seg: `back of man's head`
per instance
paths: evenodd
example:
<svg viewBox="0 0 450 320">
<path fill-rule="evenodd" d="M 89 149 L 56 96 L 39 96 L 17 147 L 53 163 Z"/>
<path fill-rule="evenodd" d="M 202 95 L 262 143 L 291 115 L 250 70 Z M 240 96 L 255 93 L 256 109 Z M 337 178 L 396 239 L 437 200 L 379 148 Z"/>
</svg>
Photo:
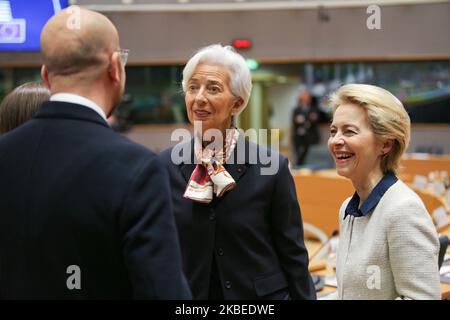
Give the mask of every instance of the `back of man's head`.
<svg viewBox="0 0 450 320">
<path fill-rule="evenodd" d="M 43 63 L 50 76 L 55 77 L 64 77 L 65 80 L 85 74 L 90 74 L 85 78 L 92 79 L 100 75 L 102 70 L 105 70 L 108 66 L 110 57 L 114 51 L 118 49 L 119 45 L 118 33 L 113 24 L 102 14 L 75 6 L 71 6 L 55 15 L 48 21 L 43 30 L 41 36 L 41 50 Z"/>
</svg>

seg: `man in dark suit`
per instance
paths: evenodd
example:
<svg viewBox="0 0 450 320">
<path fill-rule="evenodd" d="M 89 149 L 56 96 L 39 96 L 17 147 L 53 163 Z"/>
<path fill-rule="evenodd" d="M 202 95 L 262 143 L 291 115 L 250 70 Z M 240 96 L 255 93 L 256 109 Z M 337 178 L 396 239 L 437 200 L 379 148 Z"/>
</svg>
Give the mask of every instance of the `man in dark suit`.
<svg viewBox="0 0 450 320">
<path fill-rule="evenodd" d="M 112 23 L 103 15 L 88 10 L 69 8 L 51 18 L 44 28 L 41 39 L 43 61 L 42 76 L 52 94 L 50 101 L 44 104 L 32 120 L 0 138 L 0 297 L 8 299 L 129 299 L 188 299 L 192 296 L 181 268 L 181 257 L 171 204 L 170 192 L 167 174 L 158 159 L 153 153 L 113 132 L 106 121 L 120 101 L 124 90 L 126 51 L 120 50 L 118 33 Z"/>
</svg>

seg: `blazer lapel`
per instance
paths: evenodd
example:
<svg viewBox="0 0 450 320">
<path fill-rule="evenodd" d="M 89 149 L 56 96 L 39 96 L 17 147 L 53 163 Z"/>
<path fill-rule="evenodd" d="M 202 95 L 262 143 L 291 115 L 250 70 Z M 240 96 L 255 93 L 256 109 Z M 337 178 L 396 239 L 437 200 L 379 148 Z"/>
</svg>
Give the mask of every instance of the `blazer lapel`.
<svg viewBox="0 0 450 320">
<path fill-rule="evenodd" d="M 196 166 L 196 164 L 181 164 L 181 168 L 180 169 L 182 173 L 184 178 L 185 178 L 186 182 L 188 182 Z"/>
<path fill-rule="evenodd" d="M 244 176 L 248 168 L 249 162 L 249 145 L 248 140 L 245 139 L 245 136 L 241 130 L 236 147 L 233 153 L 230 157 L 229 161 L 224 166 L 227 171 L 233 178 L 237 185 L 240 178 Z M 226 193 L 220 198 L 214 197 L 212 204 L 215 206 L 216 205 L 225 198 L 228 196 L 228 192 L 224 192 Z M 230 160 L 234 161 L 230 164 Z"/>
<path fill-rule="evenodd" d="M 233 160 L 233 162 L 229 161 L 224 165 L 226 169 L 237 183 L 240 178 L 244 175 L 247 169 L 249 161 L 249 142 L 245 138 L 245 134 L 241 131 L 238 139 L 236 147 L 233 152 L 229 160 Z"/>
<path fill-rule="evenodd" d="M 187 151 L 186 148 L 181 149 L 183 150 L 183 162 L 179 165 L 183 176 L 186 181 L 187 182 L 188 182 L 196 166 L 194 162 L 194 139 L 190 139 L 192 140 L 189 142 L 185 142 L 187 143 L 181 146 L 183 147 L 187 147 Z M 190 152 L 190 156 L 188 160 L 184 156 L 184 151 L 186 151 Z"/>
<path fill-rule="evenodd" d="M 244 175 L 247 169 L 247 165 L 245 164 L 228 164 L 230 165 L 225 165 L 225 168 L 231 176 L 232 176 L 236 183 L 238 183 L 239 179 Z"/>
</svg>

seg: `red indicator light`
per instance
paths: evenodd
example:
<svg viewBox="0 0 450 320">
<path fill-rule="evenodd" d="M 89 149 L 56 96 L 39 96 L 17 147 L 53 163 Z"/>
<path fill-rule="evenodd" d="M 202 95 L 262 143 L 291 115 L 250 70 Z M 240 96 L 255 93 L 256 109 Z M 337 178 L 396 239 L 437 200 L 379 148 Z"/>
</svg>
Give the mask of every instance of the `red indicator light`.
<svg viewBox="0 0 450 320">
<path fill-rule="evenodd" d="M 234 40 L 232 43 L 233 47 L 237 49 L 249 49 L 251 46 L 251 41 L 246 39 L 237 39 L 239 40 Z"/>
</svg>

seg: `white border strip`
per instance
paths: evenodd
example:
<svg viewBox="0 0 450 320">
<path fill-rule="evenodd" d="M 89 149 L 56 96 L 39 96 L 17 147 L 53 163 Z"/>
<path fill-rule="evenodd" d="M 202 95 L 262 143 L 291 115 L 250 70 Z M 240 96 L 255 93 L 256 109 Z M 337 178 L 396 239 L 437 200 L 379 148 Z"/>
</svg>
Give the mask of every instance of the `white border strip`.
<svg viewBox="0 0 450 320">
<path fill-rule="evenodd" d="M 61 11 L 61 5 L 59 0 L 52 0 L 53 5 L 54 9 L 54 13 L 56 14 Z"/>
<path fill-rule="evenodd" d="M 365 7 L 372 4 L 383 6 L 424 4 L 441 3 L 450 2 L 450 0 L 358 0 L 338 1 L 310 1 L 295 1 L 257 2 L 247 3 L 243 2 L 237 3 L 197 3 L 187 4 L 183 3 L 163 4 L 110 4 L 103 5 L 99 4 L 83 5 L 82 6 L 92 10 L 103 12 L 204 12 L 227 11 L 256 11 L 304 9 L 331 8 L 360 7 Z"/>
</svg>

